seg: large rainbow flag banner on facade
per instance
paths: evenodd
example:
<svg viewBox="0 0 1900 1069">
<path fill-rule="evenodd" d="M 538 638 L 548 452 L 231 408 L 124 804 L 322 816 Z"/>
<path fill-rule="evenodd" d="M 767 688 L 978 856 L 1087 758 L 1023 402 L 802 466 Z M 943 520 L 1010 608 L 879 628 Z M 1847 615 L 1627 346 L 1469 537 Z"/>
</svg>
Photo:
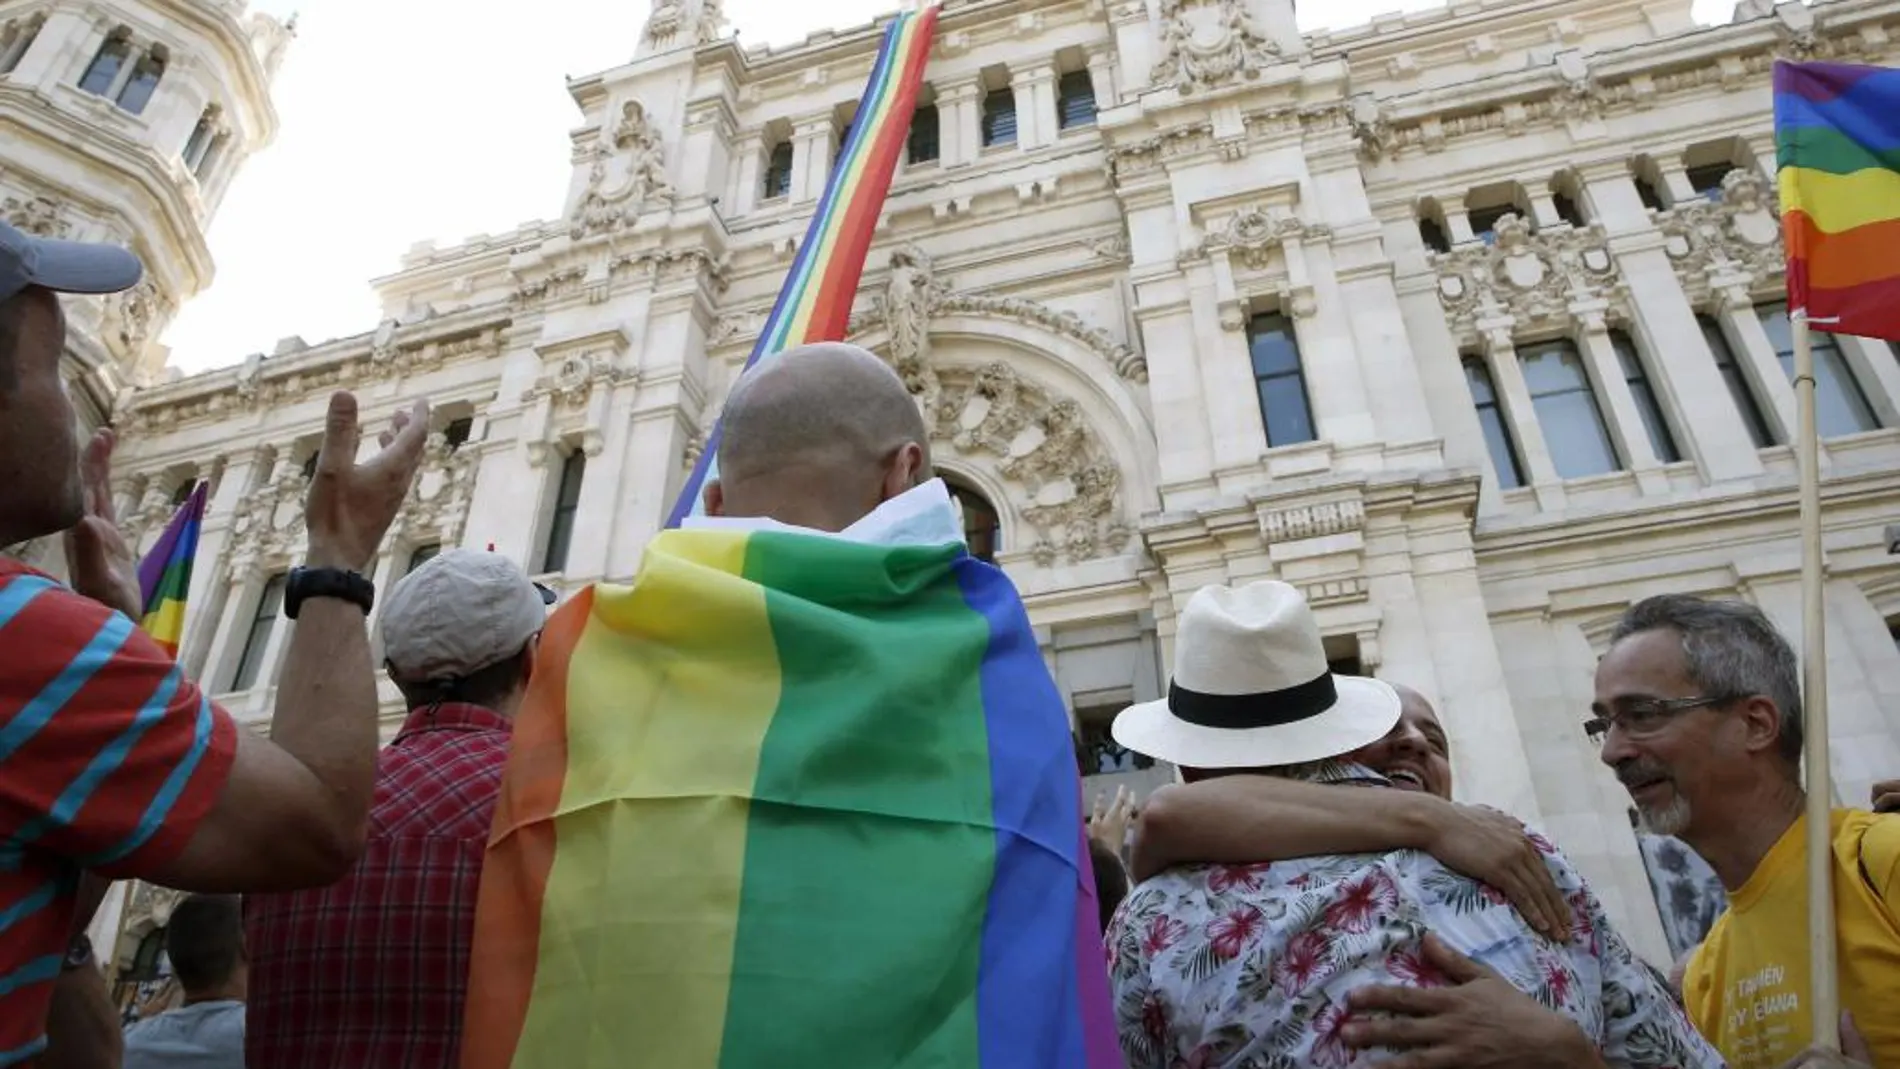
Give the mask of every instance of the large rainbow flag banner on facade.
<svg viewBox="0 0 1900 1069">
<path fill-rule="evenodd" d="M 1774 70 L 1774 102 L 1779 188 L 1787 255 L 1787 280 L 1791 313 L 1805 311 L 1810 322 L 1832 332 L 1900 340 L 1900 70 L 1844 64 L 1779 62 Z"/>
<path fill-rule="evenodd" d="M 140 562 L 139 569 L 143 609 L 142 628 L 175 658 L 181 640 L 185 608 L 206 502 L 208 484 L 200 481 L 178 510 L 152 549 Z"/>
<path fill-rule="evenodd" d="M 813 342 L 842 340 L 877 221 L 885 202 L 899 155 L 904 151 L 936 24 L 938 9 L 933 3 L 916 12 L 901 13 L 888 25 L 846 142 L 841 151 L 786 280 L 746 364 L 748 369 L 793 347 Z M 718 476 L 716 456 L 722 429 L 716 424 L 665 525 L 677 528 L 685 517 L 703 514 L 703 485 Z"/>
<path fill-rule="evenodd" d="M 969 556 L 963 544 L 888 546 L 814 534 L 692 527 L 657 535 L 632 586 L 597 585 L 575 596 L 550 619 L 516 729 L 480 890 L 464 1040 L 463 1069 L 900 1069 L 1120 1069 L 1068 720 L 1016 591 L 1000 571 Z"/>
</svg>

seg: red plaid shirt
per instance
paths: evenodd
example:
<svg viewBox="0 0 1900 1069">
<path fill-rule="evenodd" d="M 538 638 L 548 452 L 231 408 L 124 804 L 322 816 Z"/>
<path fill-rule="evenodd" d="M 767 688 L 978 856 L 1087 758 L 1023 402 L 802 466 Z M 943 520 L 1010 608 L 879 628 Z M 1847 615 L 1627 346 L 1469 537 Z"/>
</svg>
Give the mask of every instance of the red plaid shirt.
<svg viewBox="0 0 1900 1069">
<path fill-rule="evenodd" d="M 459 1059 L 464 1000 L 480 872 L 507 753 L 511 723 L 491 709 L 446 703 L 433 712 L 418 707 L 380 757 L 367 851 L 348 877 L 323 890 L 246 897 L 246 937 L 250 960 L 246 1062 L 250 1069 L 375 1069 L 385 1067 L 456 1069 Z"/>
</svg>

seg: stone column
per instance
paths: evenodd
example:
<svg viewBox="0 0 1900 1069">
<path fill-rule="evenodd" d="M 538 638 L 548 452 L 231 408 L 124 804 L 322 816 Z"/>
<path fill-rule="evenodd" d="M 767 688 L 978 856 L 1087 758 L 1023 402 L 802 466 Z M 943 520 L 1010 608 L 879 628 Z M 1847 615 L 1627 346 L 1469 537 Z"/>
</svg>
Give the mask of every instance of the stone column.
<svg viewBox="0 0 1900 1069">
<path fill-rule="evenodd" d="M 1523 466 L 1526 482 L 1535 489 L 1540 506 L 1548 510 L 1561 508 L 1566 500 L 1561 482 L 1540 427 L 1512 336 L 1515 322 L 1510 316 L 1478 321 L 1477 327 L 1485 345 L 1485 356 L 1495 390 Z"/>
<path fill-rule="evenodd" d="M 1329 247 L 1317 243 L 1310 246 L 1291 238 L 1282 245 L 1290 274 L 1304 275 L 1312 294 L 1303 298 L 1296 287 L 1290 300 L 1283 302 L 1298 336 L 1301 359 L 1317 437 L 1344 446 L 1367 444 L 1380 439 L 1354 341 L 1350 315 L 1337 285 Z M 1302 280 L 1295 278 L 1291 280 L 1297 288 Z"/>
<path fill-rule="evenodd" d="M 231 674 L 235 671 L 245 637 L 268 575 L 252 555 L 235 556 L 222 577 L 229 590 L 205 654 L 201 659 L 197 679 L 206 693 L 219 694 L 230 692 Z"/>
<path fill-rule="evenodd" d="M 1733 280 L 1724 285 L 1714 287 L 1719 304 L 1722 326 L 1744 372 L 1755 388 L 1757 397 L 1767 402 L 1763 415 L 1773 426 L 1777 442 L 1794 443 L 1798 426 L 1796 402 L 1789 375 L 1782 367 L 1775 349 L 1754 309 L 1754 304 L 1744 281 Z M 1819 455 L 1823 466 L 1828 460 L 1824 443 Z"/>
<path fill-rule="evenodd" d="M 981 152 L 980 84 L 973 78 L 947 83 L 938 92 L 940 156 L 940 166 L 947 168 L 970 164 L 977 159 Z"/>
<path fill-rule="evenodd" d="M 1758 477 L 1763 470 L 1758 450 L 1709 349 L 1701 327 L 1680 281 L 1654 232 L 1612 244 L 1635 311 L 1637 332 L 1645 341 L 1647 375 L 1660 399 L 1680 415 L 1675 433 L 1686 457 L 1694 459 L 1710 483 Z"/>
<path fill-rule="evenodd" d="M 1193 354 L 1199 377 L 1199 392 L 1204 408 L 1195 418 L 1208 424 L 1212 444 L 1212 474 L 1216 475 L 1254 465 L 1269 446 L 1253 376 L 1245 320 L 1222 322 L 1213 268 L 1197 263 L 1188 269 L 1188 297 L 1192 318 L 1192 341 L 1188 348 L 1175 351 Z M 1157 408 L 1157 429 L 1165 421 Z"/>
<path fill-rule="evenodd" d="M 742 136 L 735 146 L 736 166 L 728 187 L 726 206 L 719 214 L 730 219 L 743 217 L 755 211 L 762 193 L 763 172 L 766 158 L 766 148 L 761 134 L 753 132 Z"/>
<path fill-rule="evenodd" d="M 1109 20 L 1122 77 L 1122 88 L 1131 96 L 1152 84 L 1151 72 L 1159 57 L 1154 25 L 1145 0 L 1113 0 L 1108 6 Z"/>
<path fill-rule="evenodd" d="M 1464 199 L 1461 195 L 1442 195 L 1436 198 L 1444 218 L 1447 239 L 1453 247 L 1478 240 L 1471 226 Z"/>
<path fill-rule="evenodd" d="M 1118 99 L 1115 83 L 1113 64 L 1113 52 L 1098 47 L 1087 54 L 1087 67 L 1098 110 L 1104 110 L 1116 106 Z"/>
<path fill-rule="evenodd" d="M 1407 328 L 1399 293 L 1389 263 L 1334 275 L 1340 307 L 1352 310 L 1346 318 L 1366 386 L 1370 411 L 1375 421 L 1379 438 L 1390 443 L 1419 442 L 1435 436 L 1422 370 L 1424 360 Z M 1464 410 L 1472 412 L 1468 389 L 1460 379 L 1460 388 L 1466 391 Z"/>
<path fill-rule="evenodd" d="M 209 100 L 207 92 L 184 76 L 193 62 L 189 57 L 179 57 L 170 64 L 144 114 L 154 149 L 162 156 L 169 158 L 182 158 L 182 153 Z"/>
<path fill-rule="evenodd" d="M 793 166 L 789 200 L 794 203 L 810 202 L 822 195 L 830 171 L 833 143 L 833 116 L 829 112 L 803 118 L 795 122 L 793 136 Z"/>
<path fill-rule="evenodd" d="M 83 71 L 82 63 L 88 62 L 103 41 L 106 31 L 103 25 L 93 25 L 83 16 L 70 9 L 51 10 L 32 47 L 8 77 L 18 84 L 48 87 L 69 76 L 78 77 Z M 85 60 L 78 59 L 83 50 Z"/>
<path fill-rule="evenodd" d="M 1689 182 L 1686 171 L 1676 159 L 1656 159 L 1656 166 L 1671 208 L 1701 199 Z"/>
<path fill-rule="evenodd" d="M 1056 109 L 1056 73 L 1052 64 L 1043 63 L 1011 72 L 1011 87 L 1015 97 L 1018 148 L 1024 150 L 1036 149 L 1055 142 L 1058 132 Z"/>
<path fill-rule="evenodd" d="M 1572 314 L 1577 326 L 1577 342 L 1596 392 L 1601 401 L 1613 445 L 1625 468 L 1636 476 L 1639 487 L 1645 495 L 1667 494 L 1669 487 L 1647 429 L 1638 410 L 1618 355 L 1608 335 L 1608 328 L 1604 317 L 1605 303 L 1599 300 L 1584 306 L 1573 306 Z"/>
<path fill-rule="evenodd" d="M 1531 217 L 1534 229 L 1539 231 L 1566 224 L 1566 220 L 1558 213 L 1553 196 L 1546 190 L 1534 190 L 1529 193 Z"/>
</svg>

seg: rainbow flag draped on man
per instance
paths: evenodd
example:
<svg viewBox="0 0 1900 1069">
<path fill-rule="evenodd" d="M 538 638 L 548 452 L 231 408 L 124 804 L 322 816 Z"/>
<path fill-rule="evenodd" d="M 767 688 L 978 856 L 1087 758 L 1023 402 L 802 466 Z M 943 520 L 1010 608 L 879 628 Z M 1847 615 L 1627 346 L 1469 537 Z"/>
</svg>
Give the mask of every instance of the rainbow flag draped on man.
<svg viewBox="0 0 1900 1069">
<path fill-rule="evenodd" d="M 1064 704 L 1042 659 L 1019 594 L 1001 571 L 968 555 L 954 506 L 940 483 L 927 484 L 873 512 L 925 503 L 901 539 L 695 524 L 699 490 L 716 471 L 717 428 L 670 521 L 648 546 L 631 585 L 598 584 L 573 597 L 550 618 L 514 734 L 480 889 L 463 1046 L 463 1069 L 938 1069 L 1120 1069 L 1076 767 Z M 890 23 L 851 135 L 749 367 L 797 343 L 840 337 L 915 101 L 937 11 L 929 7 Z"/>
</svg>

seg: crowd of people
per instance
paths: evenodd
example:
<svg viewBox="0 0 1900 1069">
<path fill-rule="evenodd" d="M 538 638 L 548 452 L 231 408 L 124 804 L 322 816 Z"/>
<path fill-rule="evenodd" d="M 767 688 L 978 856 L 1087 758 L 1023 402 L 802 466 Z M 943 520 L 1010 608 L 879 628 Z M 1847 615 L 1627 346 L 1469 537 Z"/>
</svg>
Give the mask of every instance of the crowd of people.
<svg viewBox="0 0 1900 1069">
<path fill-rule="evenodd" d="M 477 896 L 511 738 L 554 597 L 499 553 L 450 550 L 414 569 L 379 601 L 365 574 L 415 476 L 430 412 L 419 401 L 365 448 L 353 397 L 333 396 L 304 512 L 305 558 L 288 581 L 283 611 L 295 621 L 267 735 L 240 728 L 133 621 L 143 615 L 134 554 L 114 526 L 109 429 L 82 443 L 60 373 L 66 331 L 60 293 L 112 293 L 137 284 L 142 267 L 125 249 L 36 239 L 0 223 L 0 546 L 63 533 L 66 582 L 0 557 L 0 1068 L 458 1066 Z M 1502 813 L 1454 803 L 1447 737 L 1428 698 L 1406 686 L 1331 673 L 1314 617 L 1294 586 L 1268 581 L 1200 590 L 1181 612 L 1168 697 L 1124 710 L 1112 729 L 1119 744 L 1180 769 L 1182 783 L 1096 809 L 1088 853 L 1116 1030 L 1129 1069 L 1349 1066 L 1900 1067 L 1900 814 L 1900 782 L 1877 787 L 1871 810 L 1834 811 L 1842 1053 L 1812 1049 L 1807 1027 L 1801 701 L 1793 650 L 1755 607 L 1683 596 L 1652 597 L 1627 611 L 1599 668 L 1587 727 L 1651 831 L 1677 836 L 1704 857 L 1729 890 L 1729 909 L 1673 980 L 1634 953 L 1558 846 Z M 829 344 L 751 369 L 734 389 L 719 456 L 750 482 L 707 488 L 709 514 L 756 516 L 822 537 L 932 487 L 926 444 L 890 431 L 917 426 L 906 387 L 873 353 Z M 165 938 L 184 1004 L 123 1030 L 86 931 L 110 880 L 129 877 L 195 893 L 173 910 Z M 408 715 L 392 743 L 377 745 L 378 667 L 402 693 Z M 842 382 L 858 404 L 823 404 Z M 372 615 L 385 658 L 372 664 Z"/>
</svg>

